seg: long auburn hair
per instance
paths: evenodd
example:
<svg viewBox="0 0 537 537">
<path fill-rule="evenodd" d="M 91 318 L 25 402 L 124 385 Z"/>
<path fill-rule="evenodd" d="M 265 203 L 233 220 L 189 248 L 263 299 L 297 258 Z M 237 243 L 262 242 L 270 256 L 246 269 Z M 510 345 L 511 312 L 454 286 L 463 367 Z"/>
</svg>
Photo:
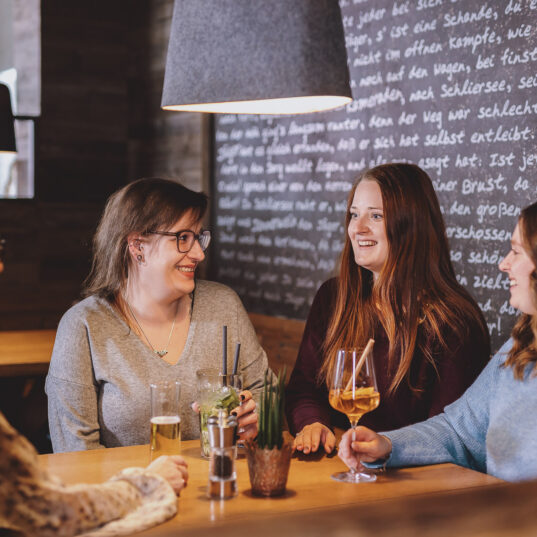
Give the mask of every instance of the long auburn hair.
<svg viewBox="0 0 537 537">
<path fill-rule="evenodd" d="M 524 313 L 519 318 L 512 330 L 512 336 L 514 343 L 508 354 L 508 358 L 503 365 L 512 367 L 516 379 L 523 380 L 527 364 L 533 363 L 532 374 L 537 376 L 537 315 L 531 315 Z M 518 221 L 523 245 L 534 265 L 534 269 L 530 276 L 530 285 L 533 305 L 537 308 L 537 202 L 522 210 Z"/>
<path fill-rule="evenodd" d="M 478 328 L 474 337 L 480 338 L 489 346 L 489 335 L 482 313 L 467 291 L 458 283 L 451 263 L 444 223 L 436 194 L 429 176 L 415 164 L 393 163 L 378 166 L 367 171 L 358 178 L 349 194 L 345 224 L 345 243 L 341 257 L 334 311 L 330 320 L 323 349 L 325 357 L 319 376 L 329 385 L 337 348 L 363 348 L 380 324 L 385 331 L 389 341 L 388 370 L 394 373 L 389 389 L 391 395 L 405 379 L 412 391 L 419 392 L 421 387 L 411 386 L 410 369 L 415 349 L 419 348 L 435 368 L 434 353 L 438 348 L 431 347 L 431 341 L 437 341 L 441 349 L 447 345 L 444 336 L 446 326 L 462 338 L 466 336 L 470 326 Z M 374 181 L 380 186 L 385 218 L 385 227 L 389 248 L 388 257 L 376 281 L 373 281 L 372 273 L 356 264 L 350 239 L 347 232 L 350 220 L 350 209 L 358 183 L 365 180 Z"/>
<path fill-rule="evenodd" d="M 134 232 L 144 234 L 151 230 L 168 230 L 187 213 L 191 214 L 194 222 L 200 221 L 206 212 L 208 199 L 204 193 L 193 191 L 174 181 L 158 178 L 137 179 L 111 195 L 107 202 L 93 241 L 93 259 L 91 271 L 86 280 L 83 296 L 97 295 L 113 303 L 127 280 L 132 261 L 129 255 L 127 237 Z"/>
</svg>

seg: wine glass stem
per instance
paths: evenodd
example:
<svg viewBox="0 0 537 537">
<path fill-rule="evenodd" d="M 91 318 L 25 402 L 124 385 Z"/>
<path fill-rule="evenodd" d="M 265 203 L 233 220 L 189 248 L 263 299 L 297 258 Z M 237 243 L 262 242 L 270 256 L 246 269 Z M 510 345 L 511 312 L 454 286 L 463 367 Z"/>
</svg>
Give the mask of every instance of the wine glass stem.
<svg viewBox="0 0 537 537">
<path fill-rule="evenodd" d="M 352 422 L 351 420 L 352 436 L 352 442 L 354 443 L 356 440 L 356 429 L 358 422 L 358 420 L 353 420 Z M 353 477 L 355 480 L 358 473 L 355 467 L 354 466 L 350 468 L 350 473 Z"/>
</svg>

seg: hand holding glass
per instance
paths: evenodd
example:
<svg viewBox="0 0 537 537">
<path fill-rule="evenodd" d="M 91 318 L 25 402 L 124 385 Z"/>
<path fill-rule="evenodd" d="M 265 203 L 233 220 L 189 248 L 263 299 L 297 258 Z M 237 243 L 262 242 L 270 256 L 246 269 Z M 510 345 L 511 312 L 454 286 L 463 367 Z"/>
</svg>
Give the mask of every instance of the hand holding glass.
<svg viewBox="0 0 537 537">
<path fill-rule="evenodd" d="M 197 371 L 198 389 L 198 402 L 200 413 L 200 433 L 201 453 L 203 457 L 210 458 L 210 446 L 207 426 L 208 418 L 212 415 L 218 415 L 218 410 L 224 409 L 228 413 L 240 405 L 240 400 L 239 395 L 242 390 L 242 375 L 238 374 L 230 374 L 224 375 L 217 370 L 209 369 Z"/>
<path fill-rule="evenodd" d="M 373 410 L 378 407 L 380 400 L 376 381 L 372 351 L 372 343 L 368 343 L 361 356 L 354 350 L 347 350 L 341 349 L 337 351 L 336 359 L 333 366 L 331 388 L 329 394 L 329 401 L 332 407 L 341 412 L 345 413 L 349 419 L 353 432 L 353 439 L 355 434 L 355 429 L 359 420 L 364 414 Z M 357 472 L 355 468 L 351 467 L 350 471 L 331 475 L 334 480 L 354 483 L 375 481 L 377 476 L 364 472 Z"/>
</svg>

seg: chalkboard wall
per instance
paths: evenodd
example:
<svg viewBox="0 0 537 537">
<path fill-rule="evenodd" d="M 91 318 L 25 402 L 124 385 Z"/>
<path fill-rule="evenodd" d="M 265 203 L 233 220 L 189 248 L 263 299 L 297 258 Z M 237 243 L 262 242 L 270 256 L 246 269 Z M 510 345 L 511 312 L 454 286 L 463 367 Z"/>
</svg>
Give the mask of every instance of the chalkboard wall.
<svg viewBox="0 0 537 537">
<path fill-rule="evenodd" d="M 335 273 L 345 234 L 343 226 L 347 195 L 356 176 L 365 169 L 388 161 L 412 161 L 426 170 L 433 180 L 443 210 L 454 266 L 460 281 L 478 301 L 486 317 L 495 350 L 507 338 L 516 316 L 509 304 L 508 279 L 496 266 L 509 247 L 509 239 L 521 207 L 537 199 L 537 0 L 473 2 L 450 0 L 421 0 L 396 2 L 384 0 L 341 0 L 354 101 L 344 109 L 325 113 L 288 117 L 222 115 L 216 119 L 214 157 L 214 277 L 236 289 L 249 311 L 304 320 L 318 285 Z"/>
</svg>

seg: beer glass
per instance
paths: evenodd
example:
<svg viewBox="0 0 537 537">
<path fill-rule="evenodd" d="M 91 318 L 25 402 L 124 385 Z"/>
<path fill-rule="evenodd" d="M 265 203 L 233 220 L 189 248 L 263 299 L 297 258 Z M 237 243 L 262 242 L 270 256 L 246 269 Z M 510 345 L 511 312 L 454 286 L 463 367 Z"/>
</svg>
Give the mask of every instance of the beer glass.
<svg viewBox="0 0 537 537">
<path fill-rule="evenodd" d="M 162 455 L 176 455 L 180 453 L 181 442 L 180 427 L 181 422 L 179 412 L 180 384 L 178 381 L 167 381 L 163 382 L 155 383 L 150 384 L 151 398 L 151 414 L 150 425 L 151 429 L 150 442 L 150 449 L 151 461 Z"/>
</svg>

